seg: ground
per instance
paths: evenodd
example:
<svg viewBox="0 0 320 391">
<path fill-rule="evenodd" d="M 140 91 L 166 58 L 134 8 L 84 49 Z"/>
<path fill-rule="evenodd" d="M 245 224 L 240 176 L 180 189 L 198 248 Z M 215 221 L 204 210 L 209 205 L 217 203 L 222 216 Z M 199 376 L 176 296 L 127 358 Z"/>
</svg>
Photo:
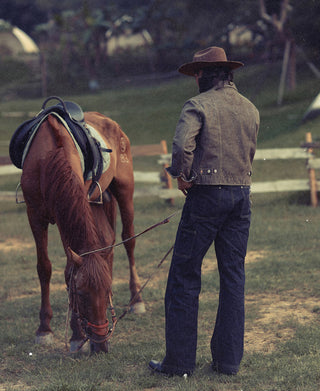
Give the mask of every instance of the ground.
<svg viewBox="0 0 320 391">
<path fill-rule="evenodd" d="M 259 316 L 252 322 L 246 324 L 245 341 L 245 350 L 248 352 L 254 352 L 269 353 L 273 351 L 278 343 L 288 340 L 293 336 L 294 330 L 286 325 L 290 319 L 297 320 L 301 325 L 319 317 L 313 309 L 318 307 L 319 303 L 316 299 L 311 297 L 299 298 L 292 292 L 288 291 L 283 295 L 272 293 L 256 295 L 246 295 L 246 305 L 257 303 L 259 304 Z M 22 250 L 34 247 L 34 243 L 22 241 L 15 239 L 10 239 L 0 242 L 0 251 L 9 252 L 18 248 Z M 263 261 L 267 256 L 266 252 L 262 251 L 249 251 L 246 258 L 246 264 Z M 205 257 L 202 270 L 204 274 L 216 270 L 216 261 Z M 162 270 L 151 279 L 149 285 L 156 286 L 159 281 L 166 279 L 166 271 Z M 58 283 L 54 283 L 54 273 L 51 288 L 51 292 L 65 290 L 65 284 Z M 34 286 L 34 294 L 39 294 L 39 286 Z M 126 282 L 121 279 L 117 279 L 114 284 Z M 19 297 L 10 297 L 11 301 Z M 30 290 L 27 295 L 30 297 Z M 202 293 L 205 295 L 210 293 Z"/>
</svg>

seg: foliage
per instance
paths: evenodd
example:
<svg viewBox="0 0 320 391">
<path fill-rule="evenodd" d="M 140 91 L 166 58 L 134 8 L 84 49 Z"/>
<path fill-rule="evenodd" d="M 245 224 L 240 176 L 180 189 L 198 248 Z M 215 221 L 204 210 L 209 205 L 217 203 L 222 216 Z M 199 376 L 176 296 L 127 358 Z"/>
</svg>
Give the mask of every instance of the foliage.
<svg viewBox="0 0 320 391">
<path fill-rule="evenodd" d="M 46 20 L 47 16 L 46 12 L 35 2 L 31 2 L 26 0 L 1 0 L 0 19 L 3 19 L 20 28 L 30 35 L 35 25 L 43 22 Z"/>
<path fill-rule="evenodd" d="M 130 1 L 126 0 L 111 1 L 97 0 L 63 0 L 59 2 L 50 2 L 43 0 L 36 0 L 32 4 L 27 0 L 3 0 L 4 5 L 0 10 L 0 17 L 30 33 L 40 46 L 43 60 L 43 91 L 47 96 L 55 89 L 58 94 L 66 90 L 75 93 L 84 92 L 89 86 L 94 90 L 109 84 L 112 77 L 125 77 L 155 72 L 172 72 L 183 62 L 190 61 L 195 50 L 212 45 L 219 45 L 226 48 L 229 58 L 257 63 L 272 59 L 278 60 L 283 58 L 284 42 L 279 40 L 272 24 L 260 21 L 259 0 L 247 0 L 240 2 L 233 0 L 201 0 L 197 1 L 145 0 Z M 319 4 L 314 0 L 299 1 L 289 0 L 290 10 L 285 28 L 299 46 L 298 54 L 305 56 L 316 65 L 319 61 Z M 152 36 L 153 46 L 130 50 L 119 50 L 116 55 L 109 55 L 106 49 L 106 37 L 118 36 L 128 30 L 138 32 L 145 28 Z M 230 35 L 234 28 L 245 26 L 253 33 L 251 42 L 239 44 L 235 47 L 230 44 Z M 267 12 L 279 18 L 281 1 L 265 0 Z"/>
<path fill-rule="evenodd" d="M 306 53 L 311 60 L 315 61 L 316 64 L 320 64 L 320 43 L 318 38 L 320 33 L 319 29 L 320 23 L 320 3 L 315 0 L 307 0 L 302 2 L 298 0 L 293 0 L 293 8 L 290 23 L 296 43 L 307 52 Z"/>
<path fill-rule="evenodd" d="M 6 84 L 8 80 L 14 80 L 17 82 L 21 83 L 21 82 L 29 80 L 29 79 L 32 75 L 31 73 L 31 69 L 24 63 L 20 61 L 8 58 L 6 58 L 6 59 L 0 62 L 0 85 L 2 85 Z"/>
</svg>

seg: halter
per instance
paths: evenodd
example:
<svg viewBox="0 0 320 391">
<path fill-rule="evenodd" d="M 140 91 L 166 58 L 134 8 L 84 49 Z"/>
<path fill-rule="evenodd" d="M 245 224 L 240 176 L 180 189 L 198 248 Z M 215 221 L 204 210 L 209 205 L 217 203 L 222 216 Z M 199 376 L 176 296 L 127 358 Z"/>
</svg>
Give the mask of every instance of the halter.
<svg viewBox="0 0 320 391">
<path fill-rule="evenodd" d="M 68 299 L 69 303 L 68 314 L 66 324 L 65 344 L 67 348 L 67 332 L 70 316 L 71 310 L 75 314 L 78 323 L 83 331 L 85 336 L 78 346 L 75 352 L 79 352 L 85 343 L 89 340 L 93 342 L 98 344 L 106 342 L 110 339 L 114 331 L 117 322 L 117 318 L 115 312 L 112 302 L 111 293 L 109 295 L 109 300 L 112 319 L 112 325 L 113 326 L 109 327 L 109 322 L 107 318 L 104 324 L 100 325 L 90 322 L 84 317 L 80 314 L 79 307 L 79 296 L 76 289 L 75 277 L 74 270 L 74 266 L 72 266 L 71 274 L 70 276 L 68 289 Z"/>
</svg>

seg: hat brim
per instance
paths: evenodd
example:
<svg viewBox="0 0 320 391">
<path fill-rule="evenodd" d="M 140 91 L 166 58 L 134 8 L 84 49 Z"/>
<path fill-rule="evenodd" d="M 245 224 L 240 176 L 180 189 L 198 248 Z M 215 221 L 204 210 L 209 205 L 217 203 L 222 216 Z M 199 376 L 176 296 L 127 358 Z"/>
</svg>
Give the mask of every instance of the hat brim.
<svg viewBox="0 0 320 391">
<path fill-rule="evenodd" d="M 214 67 L 222 67 L 229 68 L 232 70 L 242 67 L 244 64 L 240 62 L 236 61 L 222 61 L 220 62 L 193 62 L 184 64 L 179 67 L 178 70 L 181 73 L 190 76 L 194 76 L 200 69 Z"/>
</svg>

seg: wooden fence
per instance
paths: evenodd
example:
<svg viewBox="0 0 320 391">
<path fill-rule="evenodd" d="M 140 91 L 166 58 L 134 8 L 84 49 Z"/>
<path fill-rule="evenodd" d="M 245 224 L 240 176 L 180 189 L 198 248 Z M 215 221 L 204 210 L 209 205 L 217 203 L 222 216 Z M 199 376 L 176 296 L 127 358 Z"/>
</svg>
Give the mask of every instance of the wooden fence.
<svg viewBox="0 0 320 391">
<path fill-rule="evenodd" d="M 313 150 L 320 147 L 317 143 L 313 143 L 311 133 L 306 133 L 306 143 L 299 148 L 257 149 L 255 157 L 256 161 L 303 159 L 306 163 L 306 177 L 301 179 L 296 179 L 278 180 L 266 182 L 253 182 L 251 189 L 252 193 L 284 192 L 299 191 L 310 191 L 311 206 L 318 206 L 318 198 L 317 193 L 320 188 L 320 182 L 316 178 L 316 172 L 320 170 L 320 158 L 316 158 L 313 153 Z M 155 184 L 159 186 L 149 186 L 142 189 L 136 188 L 135 196 L 144 195 L 155 195 L 163 199 L 173 202 L 174 198 L 180 197 L 184 197 L 181 191 L 173 187 L 171 178 L 164 169 L 170 165 L 171 157 L 168 153 L 166 141 L 162 140 L 159 144 L 153 144 L 131 147 L 133 158 L 140 156 L 159 156 L 158 163 L 161 167 L 158 171 L 147 172 L 143 171 L 134 171 L 135 183 Z M 0 175 L 7 175 L 21 173 L 21 171 L 12 165 L 0 166 Z"/>
<path fill-rule="evenodd" d="M 316 178 L 316 172 L 320 170 L 320 159 L 315 157 L 312 150 L 320 147 L 317 143 L 313 143 L 311 133 L 306 133 L 306 142 L 299 148 L 257 149 L 255 156 L 255 161 L 282 160 L 301 159 L 305 161 L 306 165 L 306 177 L 301 179 L 291 179 L 260 182 L 253 182 L 251 189 L 252 193 L 284 192 L 299 191 L 310 191 L 311 205 L 315 207 L 318 203 L 317 193 L 320 188 L 320 182 Z M 161 198 L 174 200 L 172 199 L 184 196 L 181 191 L 172 188 L 171 179 L 164 187 L 157 189 L 157 195 Z M 160 179 L 159 172 L 139 172 L 135 171 L 135 181 L 147 183 L 159 183 Z M 170 166 L 171 154 L 161 153 L 158 162 L 162 167 Z"/>
</svg>

